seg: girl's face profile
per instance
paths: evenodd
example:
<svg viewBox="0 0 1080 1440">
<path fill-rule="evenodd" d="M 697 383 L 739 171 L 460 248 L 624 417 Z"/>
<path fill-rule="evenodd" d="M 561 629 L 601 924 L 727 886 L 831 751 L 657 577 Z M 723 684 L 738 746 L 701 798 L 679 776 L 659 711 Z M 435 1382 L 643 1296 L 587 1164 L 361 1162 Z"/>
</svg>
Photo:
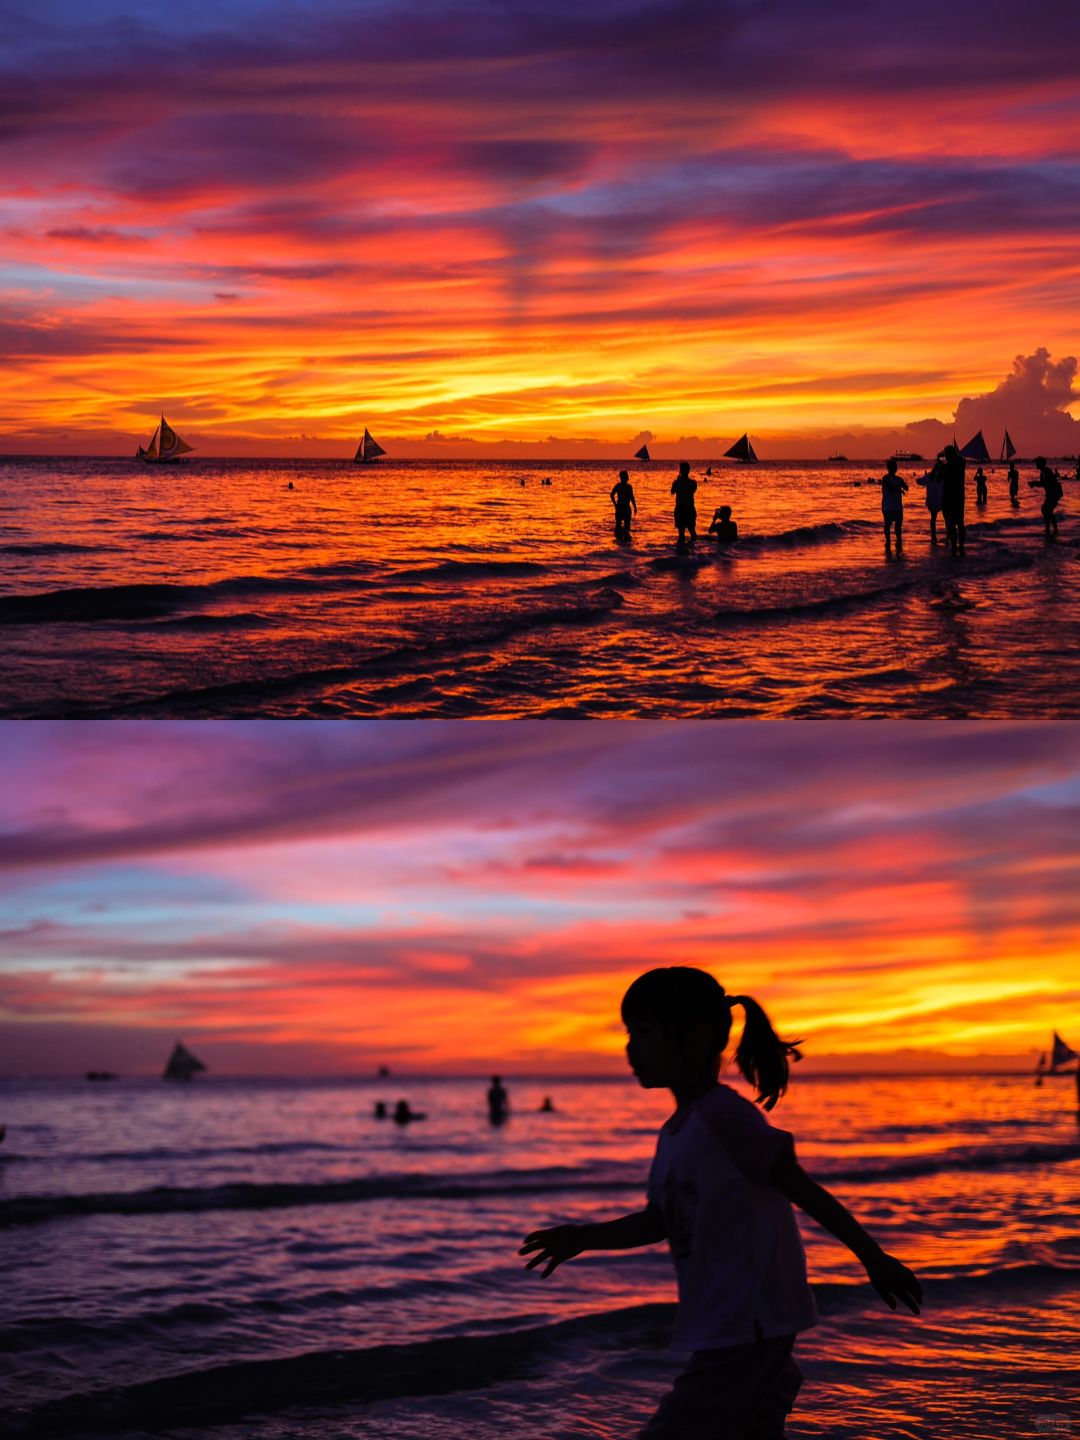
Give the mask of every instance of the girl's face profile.
<svg viewBox="0 0 1080 1440">
<path fill-rule="evenodd" d="M 670 1038 L 661 1025 L 656 1021 L 638 1018 L 627 1018 L 626 1025 L 628 1037 L 626 1052 L 629 1065 L 643 1088 L 657 1088 L 669 1085 L 676 1065 Z"/>
</svg>

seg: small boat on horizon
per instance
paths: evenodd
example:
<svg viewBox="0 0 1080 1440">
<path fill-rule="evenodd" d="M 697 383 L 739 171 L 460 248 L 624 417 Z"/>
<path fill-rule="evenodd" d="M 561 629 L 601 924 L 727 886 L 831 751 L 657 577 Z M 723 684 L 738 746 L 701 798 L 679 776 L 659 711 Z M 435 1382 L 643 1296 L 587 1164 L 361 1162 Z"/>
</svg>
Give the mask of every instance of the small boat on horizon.
<svg viewBox="0 0 1080 1440">
<path fill-rule="evenodd" d="M 1052 1031 L 1051 1051 L 1049 1057 L 1044 1053 L 1040 1054 L 1035 1074 L 1035 1084 L 1040 1086 L 1045 1075 L 1054 1076 L 1067 1075 L 1072 1073 L 1061 1068 L 1075 1060 L 1080 1061 L 1080 1055 L 1069 1046 L 1056 1031 Z M 1080 1093 L 1080 1064 L 1077 1068 L 1078 1086 L 1078 1093 Z"/>
<path fill-rule="evenodd" d="M 634 454 L 634 458 L 644 461 L 650 461 L 651 459 L 647 444 L 643 444 L 643 446 Z"/>
<path fill-rule="evenodd" d="M 829 462 L 847 462 L 849 457 L 845 455 L 837 453 L 827 457 Z"/>
<path fill-rule="evenodd" d="M 362 438 L 359 443 L 354 458 L 354 462 L 363 464 L 374 463 L 380 457 L 388 453 L 374 440 L 366 426 Z"/>
<path fill-rule="evenodd" d="M 155 430 L 148 447 L 139 446 L 135 458 L 147 463 L 170 463 L 178 460 L 181 455 L 192 451 L 194 447 L 187 443 L 170 427 L 162 414 L 160 418 L 160 424 Z"/>
<path fill-rule="evenodd" d="M 179 1041 L 177 1041 L 162 1074 L 162 1079 L 190 1081 L 196 1073 L 206 1071 L 207 1066 Z"/>
<path fill-rule="evenodd" d="M 724 458 L 731 458 L 743 463 L 758 463 L 758 457 L 748 437 L 748 433 L 744 433 L 742 437 L 724 453 Z"/>
<path fill-rule="evenodd" d="M 918 452 L 898 450 L 892 454 L 889 458 L 898 462 L 925 462 L 925 457 Z"/>
</svg>

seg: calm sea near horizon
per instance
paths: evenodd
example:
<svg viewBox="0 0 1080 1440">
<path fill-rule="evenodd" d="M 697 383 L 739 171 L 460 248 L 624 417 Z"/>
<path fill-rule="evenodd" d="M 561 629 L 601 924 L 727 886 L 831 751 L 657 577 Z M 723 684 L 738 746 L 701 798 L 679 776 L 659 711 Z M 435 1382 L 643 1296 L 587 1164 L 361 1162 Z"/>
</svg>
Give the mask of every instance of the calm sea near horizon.
<svg viewBox="0 0 1080 1440">
<path fill-rule="evenodd" d="M 724 553 L 703 535 L 692 558 L 675 554 L 669 463 L 630 466 L 640 508 L 630 545 L 614 541 L 609 491 L 619 467 L 609 462 L 384 462 L 368 468 L 337 461 L 215 461 L 195 456 L 175 467 L 143 467 L 130 460 L 0 460 L 0 716 L 13 717 L 925 717 L 1072 717 L 1080 713 L 1080 535 L 1068 480 L 1058 542 L 1048 544 L 1025 466 L 1018 510 L 1009 506 L 1003 469 L 991 467 L 989 503 L 968 505 L 969 551 L 961 560 L 930 544 L 922 491 L 911 487 L 902 557 L 883 553 L 878 490 L 857 482 L 876 472 L 868 464 L 768 463 L 697 472 L 700 531 L 720 504 L 732 505 L 741 540 Z M 910 481 L 924 467 L 901 466 Z"/>
<path fill-rule="evenodd" d="M 483 1079 L 243 1080 L 208 1076 L 186 1086 L 149 1079 L 0 1081 L 0 1274 L 0 1434 L 274 1440 L 289 1436 L 469 1440 L 630 1440 L 682 1360 L 669 1350 L 674 1275 L 665 1248 L 582 1257 L 543 1282 L 515 1254 L 524 1232 L 551 1222 L 613 1216 L 641 1205 L 649 1158 L 670 1098 L 623 1081 L 511 1079 L 512 1116 L 501 1129 L 487 1124 Z M 822 1321 L 798 1345 L 806 1383 L 788 1435 L 826 1440 L 939 1440 L 1072 1433 L 1077 1424 L 1075 1359 L 1080 1339 L 1080 1131 L 1072 1076 L 1034 1086 L 1030 1076 L 796 1076 L 772 1121 L 795 1132 L 800 1158 L 891 1249 L 918 1271 L 927 1292 L 922 1317 L 891 1313 L 872 1292 L 855 1260 L 809 1221 L 802 1226 Z M 374 1100 L 406 1098 L 428 1118 L 404 1130 L 373 1117 Z"/>
</svg>

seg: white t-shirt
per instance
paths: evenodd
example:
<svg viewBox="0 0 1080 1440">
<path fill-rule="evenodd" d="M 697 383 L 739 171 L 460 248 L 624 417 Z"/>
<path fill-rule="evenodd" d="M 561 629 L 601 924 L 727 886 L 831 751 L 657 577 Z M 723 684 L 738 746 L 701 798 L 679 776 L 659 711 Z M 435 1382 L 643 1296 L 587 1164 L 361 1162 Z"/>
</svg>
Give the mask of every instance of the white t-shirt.
<svg viewBox="0 0 1080 1440">
<path fill-rule="evenodd" d="M 805 1256 L 791 1204 L 767 1177 L 783 1150 L 794 1147 L 791 1133 L 772 1127 L 752 1103 L 722 1084 L 667 1121 L 660 1132 L 648 1183 L 648 1199 L 662 1211 L 678 1282 L 679 1302 L 673 1341 L 674 1349 L 694 1350 L 719 1348 L 790 1334 L 816 1325 L 817 1312 L 807 1280 Z"/>
</svg>

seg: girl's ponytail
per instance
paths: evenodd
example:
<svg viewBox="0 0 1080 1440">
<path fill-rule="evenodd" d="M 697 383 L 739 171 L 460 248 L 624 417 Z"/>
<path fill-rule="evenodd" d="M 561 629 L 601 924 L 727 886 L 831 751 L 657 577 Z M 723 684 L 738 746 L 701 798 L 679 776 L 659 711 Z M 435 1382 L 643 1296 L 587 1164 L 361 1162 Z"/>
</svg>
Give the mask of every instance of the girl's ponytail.
<svg viewBox="0 0 1080 1440">
<path fill-rule="evenodd" d="M 749 996 L 728 997 L 729 1006 L 740 1005 L 744 1008 L 745 1023 L 735 1056 L 736 1063 L 743 1076 L 758 1089 L 757 1099 L 766 1111 L 771 1111 L 787 1088 L 789 1077 L 788 1056 L 797 1061 L 803 1057 L 797 1047 L 802 1041 L 785 1041 L 778 1036 L 762 1007 Z"/>
</svg>

